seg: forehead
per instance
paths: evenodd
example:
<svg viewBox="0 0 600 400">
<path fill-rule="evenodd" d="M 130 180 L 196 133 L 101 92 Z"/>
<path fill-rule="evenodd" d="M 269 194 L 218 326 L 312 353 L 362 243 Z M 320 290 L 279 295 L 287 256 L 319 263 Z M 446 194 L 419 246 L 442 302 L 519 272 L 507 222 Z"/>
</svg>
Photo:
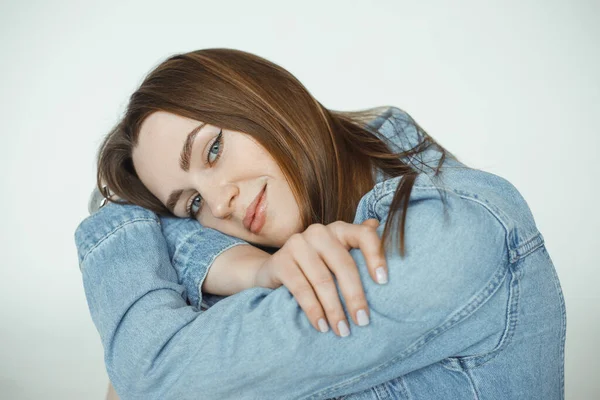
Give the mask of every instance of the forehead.
<svg viewBox="0 0 600 400">
<path fill-rule="evenodd" d="M 178 182 L 183 178 L 185 173 L 179 166 L 179 157 L 188 134 L 202 122 L 161 111 L 158 111 L 147 117 L 141 125 L 137 144 L 133 150 L 132 157 L 136 171 L 143 184 L 157 197 L 164 202 L 172 189 L 177 187 Z"/>
<path fill-rule="evenodd" d="M 192 129 L 198 125 L 200 121 L 184 117 L 163 111 L 158 111 L 151 114 L 145 119 L 140 128 L 139 141 L 146 139 L 150 139 L 150 141 L 161 140 L 176 140 L 177 137 L 185 139 L 185 135 Z"/>
</svg>

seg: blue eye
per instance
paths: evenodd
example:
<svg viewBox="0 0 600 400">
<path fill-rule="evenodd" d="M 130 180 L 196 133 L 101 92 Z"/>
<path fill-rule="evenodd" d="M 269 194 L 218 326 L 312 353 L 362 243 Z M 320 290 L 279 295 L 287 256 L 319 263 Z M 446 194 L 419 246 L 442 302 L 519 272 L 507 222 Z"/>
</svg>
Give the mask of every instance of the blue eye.
<svg viewBox="0 0 600 400">
<path fill-rule="evenodd" d="M 213 142 L 208 151 L 207 157 L 206 157 L 208 165 L 211 165 L 218 160 L 222 152 L 223 143 L 222 134 L 222 128 L 217 137 Z M 190 218 L 195 218 L 200 210 L 202 203 L 202 197 L 198 194 L 191 198 L 186 208 L 186 212 Z M 215 156 L 213 160 L 211 160 L 211 156 Z"/>
<path fill-rule="evenodd" d="M 219 134 L 212 144 L 208 152 L 207 157 L 207 163 L 210 165 L 215 162 L 217 161 L 221 154 L 222 150 L 222 128 Z M 216 157 L 212 160 L 211 161 L 211 156 L 212 156 Z"/>
<path fill-rule="evenodd" d="M 192 198 L 192 200 L 189 204 L 187 208 L 187 213 L 191 218 L 195 218 L 199 211 L 202 203 L 202 197 L 198 194 Z"/>
</svg>

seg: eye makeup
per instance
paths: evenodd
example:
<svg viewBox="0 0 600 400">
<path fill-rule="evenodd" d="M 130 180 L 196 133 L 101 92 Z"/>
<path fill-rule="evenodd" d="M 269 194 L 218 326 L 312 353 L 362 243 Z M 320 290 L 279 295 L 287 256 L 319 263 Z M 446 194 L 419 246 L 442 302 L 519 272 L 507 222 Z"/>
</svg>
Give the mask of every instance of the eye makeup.
<svg viewBox="0 0 600 400">
<path fill-rule="evenodd" d="M 208 147 L 205 158 L 205 165 L 211 166 L 218 161 L 222 153 L 224 144 L 223 141 L 222 129 L 221 128 L 217 136 Z M 202 198 L 198 192 L 196 194 L 190 197 L 186 206 L 186 214 L 191 218 L 195 218 L 200 210 L 202 203 Z M 216 157 L 211 161 L 211 156 Z"/>
</svg>

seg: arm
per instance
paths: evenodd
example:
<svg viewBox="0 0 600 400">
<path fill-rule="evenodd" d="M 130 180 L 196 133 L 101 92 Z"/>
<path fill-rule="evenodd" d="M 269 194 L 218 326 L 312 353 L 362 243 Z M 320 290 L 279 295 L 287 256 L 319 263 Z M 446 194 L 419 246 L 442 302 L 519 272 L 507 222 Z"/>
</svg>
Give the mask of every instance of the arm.
<svg viewBox="0 0 600 400">
<path fill-rule="evenodd" d="M 445 223 L 437 191 L 429 190 L 410 204 L 406 225 L 407 257 L 400 259 L 395 250 L 386 252 L 391 277 L 387 285 L 379 286 L 371 280 L 360 251 L 354 248 L 351 253 L 359 269 L 371 310 L 371 325 L 353 330 L 352 336 L 344 338 L 315 332 L 293 297 L 284 286 L 277 289 L 252 288 L 226 298 L 202 313 L 184 302 L 184 286 L 179 285 L 157 217 L 149 211 L 133 206 L 108 205 L 83 222 L 75 232 L 84 284 L 91 313 L 102 339 L 108 373 L 119 394 L 124 398 L 186 398 L 201 394 L 210 398 L 301 398 L 312 395 L 316 398 L 327 398 L 360 391 L 443 359 L 495 334 L 501 327 L 477 316 L 478 312 L 487 313 L 499 303 L 501 316 L 505 293 L 499 289 L 505 272 L 506 255 L 504 231 L 482 207 L 458 198 L 451 198 L 452 220 Z M 212 251 L 209 262 L 232 246 L 210 238 L 211 233 L 204 231 L 197 241 L 210 241 Z M 381 217 L 392 196 L 373 193 L 370 209 Z M 200 255 L 190 251 L 186 257 L 172 259 L 190 263 Z M 472 256 L 473 247 L 487 249 L 478 253 L 477 261 Z M 393 279 L 392 273 L 398 274 L 403 279 Z"/>
<path fill-rule="evenodd" d="M 249 245 L 244 246 L 235 246 L 224 252 L 220 256 L 216 258 L 209 270 L 202 286 L 202 292 L 209 293 L 217 295 L 228 296 L 256 286 L 255 281 L 256 274 L 263 264 L 271 255 L 256 247 Z M 269 287 L 273 289 L 276 287 Z"/>
<path fill-rule="evenodd" d="M 229 296 L 254 286 L 255 275 L 270 255 L 266 252 L 241 239 L 204 227 L 196 220 L 171 217 L 159 217 L 169 251 L 169 255 L 179 276 L 195 306 L 199 306 L 202 301 L 202 293 L 223 296 Z M 186 261 L 191 258 L 196 261 L 191 263 Z M 220 253 L 221 248 L 227 250 Z"/>
<path fill-rule="evenodd" d="M 178 280 L 185 288 L 186 294 L 193 306 L 200 307 L 203 300 L 203 294 L 209 294 L 221 296 L 228 296 L 253 286 L 253 280 L 256 272 L 269 254 L 241 239 L 204 227 L 197 220 L 172 217 L 159 217 L 160 225 L 167 244 L 169 256 L 178 276 Z"/>
<path fill-rule="evenodd" d="M 275 289 L 283 285 L 290 291 L 311 322 L 316 331 L 326 333 L 330 326 L 337 335 L 345 336 L 349 335 L 347 315 L 338 297 L 338 285 L 347 300 L 346 306 L 355 324 L 361 326 L 368 325 L 368 306 L 363 289 L 360 275 L 349 250 L 353 248 L 360 248 L 374 280 L 380 283 L 379 278 L 385 271 L 386 261 L 380 238 L 376 230 L 379 225 L 378 219 L 367 219 L 361 225 L 337 221 L 327 225 L 313 224 L 304 231 L 291 236 L 282 247 L 270 254 L 252 246 L 236 246 L 225 251 L 215 259 L 207 273 L 200 292 L 222 295 L 231 295 L 252 287 L 261 287 Z M 194 239 L 205 229 L 194 220 L 177 223 L 177 229 L 162 226 L 175 250 L 169 253 L 177 253 L 179 247 L 193 247 Z M 197 285 L 202 279 L 203 268 L 186 268 L 188 263 L 176 263 L 176 270 L 196 271 L 197 278 L 191 280 Z M 193 229 L 182 236 L 180 226 L 189 226 Z M 214 296 L 207 296 L 202 306 L 206 307 Z"/>
</svg>

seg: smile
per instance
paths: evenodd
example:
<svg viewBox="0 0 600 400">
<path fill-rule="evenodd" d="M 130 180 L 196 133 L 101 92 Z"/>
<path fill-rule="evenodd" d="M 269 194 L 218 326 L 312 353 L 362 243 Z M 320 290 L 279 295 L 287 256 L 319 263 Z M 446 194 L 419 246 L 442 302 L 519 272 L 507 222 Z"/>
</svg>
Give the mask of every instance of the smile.
<svg viewBox="0 0 600 400">
<path fill-rule="evenodd" d="M 266 211 L 267 207 L 266 194 L 266 185 L 259 193 L 255 199 L 248 208 L 246 215 L 243 222 L 244 226 L 252 232 L 252 233 L 257 234 L 260 232 L 265 223 L 266 219 Z"/>
</svg>

